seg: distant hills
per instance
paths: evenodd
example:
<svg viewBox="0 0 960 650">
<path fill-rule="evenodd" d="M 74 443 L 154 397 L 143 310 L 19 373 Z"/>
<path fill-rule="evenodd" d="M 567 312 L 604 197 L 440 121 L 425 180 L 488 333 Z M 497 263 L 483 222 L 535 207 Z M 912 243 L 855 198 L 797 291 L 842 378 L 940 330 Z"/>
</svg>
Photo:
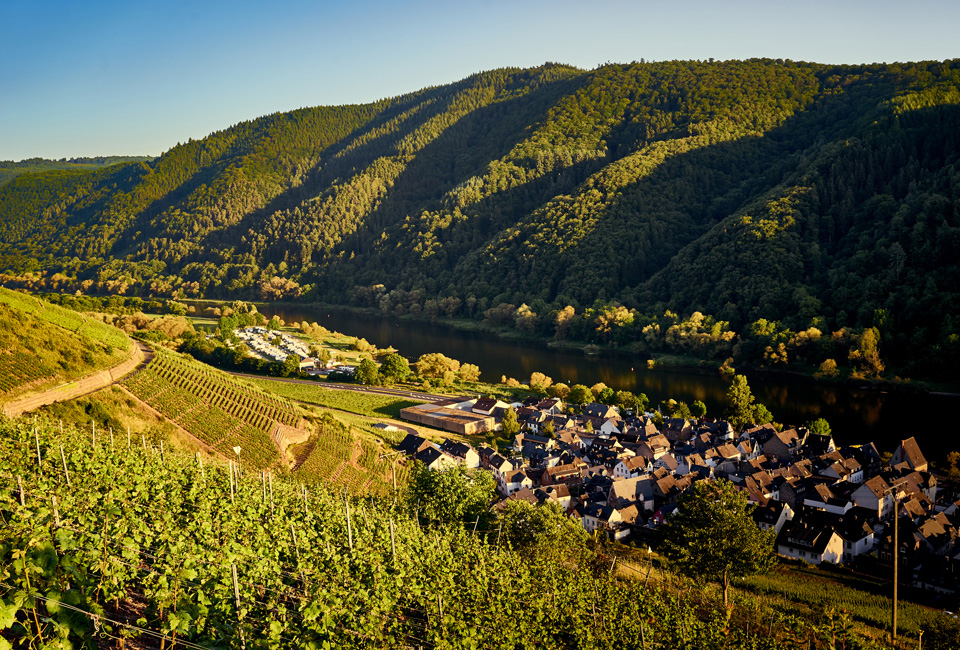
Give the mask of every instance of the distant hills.
<svg viewBox="0 0 960 650">
<path fill-rule="evenodd" d="M 878 328 L 883 356 L 908 371 L 950 376 L 960 360 L 960 141 L 960 61 L 842 66 L 775 60 L 614 64 L 587 71 L 557 64 L 479 73 L 461 81 L 366 105 L 312 108 L 270 115 L 182 144 L 156 159 L 95 169 L 24 174 L 0 187 L 0 267 L 23 286 L 190 297 L 320 300 L 414 314 L 477 318 L 535 314 L 532 330 L 551 335 L 562 311 L 634 309 L 638 314 L 705 312 L 738 332 L 775 322 L 774 331 Z M 625 339 L 642 342 L 646 320 L 637 315 Z"/>
<path fill-rule="evenodd" d="M 126 162 L 152 161 L 153 157 L 141 156 L 102 156 L 100 157 L 83 157 L 67 159 L 53 160 L 38 158 L 27 159 L 18 162 L 8 161 L 0 161 L 0 185 L 5 184 L 20 174 L 29 173 L 37 173 L 54 170 L 96 169 L 103 167 Z"/>
</svg>

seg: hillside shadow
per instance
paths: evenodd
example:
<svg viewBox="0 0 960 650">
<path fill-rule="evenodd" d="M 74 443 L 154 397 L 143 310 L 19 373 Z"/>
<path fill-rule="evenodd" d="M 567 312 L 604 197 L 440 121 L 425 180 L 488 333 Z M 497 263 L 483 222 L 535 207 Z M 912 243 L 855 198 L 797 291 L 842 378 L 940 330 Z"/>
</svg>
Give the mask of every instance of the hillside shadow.
<svg viewBox="0 0 960 650">
<path fill-rule="evenodd" d="M 854 223 L 856 209 L 837 212 L 835 207 L 848 200 L 854 207 L 889 189 L 912 163 L 917 169 L 900 183 L 904 195 L 921 174 L 940 168 L 958 149 L 955 125 L 960 123 L 960 106 L 937 106 L 908 111 L 895 120 L 883 101 L 891 95 L 884 87 L 867 87 L 823 98 L 762 136 L 751 136 L 685 153 L 661 165 L 654 174 L 623 189 L 622 199 L 610 204 L 588 236 L 599 241 L 610 241 L 610 232 L 616 232 L 633 197 L 648 195 L 668 185 L 675 189 L 692 169 L 699 176 L 733 161 L 756 160 L 761 166 L 752 174 L 746 166 L 738 174 L 742 179 L 706 196 L 710 201 L 684 203 L 685 196 L 677 196 L 676 205 L 695 205 L 697 210 L 687 208 L 683 219 L 667 220 L 662 212 L 639 216 L 631 226 L 634 231 L 646 223 L 658 221 L 650 230 L 671 234 L 647 243 L 653 253 L 640 255 L 625 242 L 618 258 L 611 261 L 594 258 L 596 274 L 607 279 L 607 297 L 619 296 L 629 306 L 649 306 L 720 311 L 736 325 L 755 318 L 756 300 L 768 300 L 784 313 L 793 307 L 791 293 L 780 288 L 794 283 L 817 284 L 828 270 L 820 267 L 820 257 L 808 255 L 802 245 L 795 256 L 787 241 L 764 247 L 756 255 L 714 260 L 718 265 L 713 272 L 699 263 L 724 236 L 714 229 L 724 218 L 761 205 L 783 184 L 793 188 L 809 185 L 808 173 L 821 178 L 825 184 L 812 197 L 811 213 L 822 216 L 809 221 L 798 217 L 794 235 L 834 260 L 851 258 L 859 248 L 858 239 L 878 226 Z M 575 265 L 559 286 L 562 292 L 583 283 Z M 740 274 L 727 275 L 729 295 L 716 284 L 724 266 L 736 265 Z M 597 292 L 579 294 L 587 302 L 592 302 Z M 684 271 L 690 265 L 700 265 L 693 276 Z M 741 286 L 748 279 L 764 286 Z M 591 250 L 579 250 L 580 257 L 590 257 Z M 713 230 L 716 239 L 700 239 Z M 731 277 L 742 278 L 736 287 Z"/>
<path fill-rule="evenodd" d="M 538 251 L 539 256 L 519 264 L 509 278 L 520 292 L 537 295 L 546 283 L 550 286 L 548 301 L 563 295 L 588 305 L 604 295 L 610 298 L 648 281 L 682 249 L 703 235 L 725 218 L 746 206 L 794 174 L 805 151 L 817 143 L 849 137 L 865 117 L 850 109 L 863 105 L 865 94 L 878 101 L 883 97 L 875 88 L 825 97 L 799 110 L 780 125 L 759 136 L 749 136 L 705 146 L 668 157 L 643 177 L 616 187 L 616 198 L 605 205 L 598 218 L 576 234 L 583 244 L 569 255 L 556 252 L 554 270 L 539 274 L 533 265 L 551 254 Z M 500 266 L 486 269 L 483 278 L 508 277 Z"/>
<path fill-rule="evenodd" d="M 168 210 L 175 208 L 203 186 L 209 186 L 232 166 L 250 156 L 256 155 L 259 146 L 271 137 L 275 121 L 285 118 L 286 114 L 260 117 L 250 123 L 230 127 L 234 129 L 250 129 L 256 124 L 259 128 L 256 141 L 251 143 L 249 138 L 240 133 L 221 156 L 189 176 L 184 181 L 162 196 L 154 200 L 138 213 L 130 232 L 121 239 L 117 246 L 133 246 L 132 232 L 149 232 L 149 222 Z M 370 134 L 414 107 L 418 103 L 438 99 L 450 86 L 428 89 L 400 97 L 390 103 L 370 120 L 318 152 L 321 162 L 336 155 L 351 143 Z M 306 182 L 297 187 L 291 188 L 270 200 L 265 207 L 252 211 L 240 219 L 257 214 L 270 213 L 303 199 L 316 187 L 326 182 L 327 174 L 322 174 L 322 167 L 311 171 Z M 393 134 L 388 133 L 374 138 L 358 148 L 358 152 L 384 146 Z M 142 174 L 130 179 L 129 189 L 133 189 Z M 430 115 L 420 115 L 420 124 L 429 119 Z M 203 139 L 187 146 L 202 147 Z M 458 82 L 452 86 L 459 88 L 465 82 Z M 323 109 L 338 107 L 317 107 Z"/>
<path fill-rule="evenodd" d="M 422 402 L 400 399 L 399 399 L 388 404 L 374 408 L 373 412 L 381 416 L 399 420 L 400 418 L 400 412 L 402 409 L 421 404 Z"/>
<path fill-rule="evenodd" d="M 414 207 L 438 202 L 447 192 L 470 178 L 484 173 L 489 162 L 503 157 L 529 134 L 528 129 L 542 121 L 556 101 L 585 82 L 584 75 L 545 82 L 522 96 L 504 99 L 472 110 L 444 129 L 412 156 L 401 173 L 394 179 L 390 190 L 379 205 L 365 216 L 361 225 L 340 242 L 338 249 L 364 254 L 369 252 L 367 244 L 373 233 L 378 233 L 409 214 Z M 342 157 L 318 168 L 308 187 L 294 189 L 277 197 L 262 209 L 251 212 L 235 225 L 209 235 L 204 248 L 234 242 L 271 215 L 296 207 L 326 191 L 334 180 L 347 178 L 359 173 L 381 156 L 397 156 L 396 148 L 402 139 L 451 107 L 456 96 L 454 91 L 445 101 L 435 103 L 411 117 L 401 130 L 375 137 Z M 264 263 L 281 261 L 286 250 L 281 241 L 267 249 Z M 398 107 L 396 112 L 367 127 L 358 137 L 368 134 L 403 113 Z M 504 92 L 528 82 L 521 78 L 506 87 Z M 340 143 L 336 151 L 343 151 L 350 143 Z"/>
</svg>

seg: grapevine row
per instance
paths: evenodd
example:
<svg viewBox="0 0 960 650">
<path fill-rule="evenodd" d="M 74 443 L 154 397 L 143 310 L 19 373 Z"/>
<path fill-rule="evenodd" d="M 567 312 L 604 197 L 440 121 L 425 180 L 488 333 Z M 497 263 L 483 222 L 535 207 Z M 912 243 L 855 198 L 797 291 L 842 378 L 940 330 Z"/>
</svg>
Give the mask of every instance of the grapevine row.
<svg viewBox="0 0 960 650">
<path fill-rule="evenodd" d="M 254 467 L 264 467 L 273 464 L 278 459 L 278 450 L 270 435 L 278 422 L 292 426 L 299 422 L 299 416 L 292 406 L 238 382 L 228 375 L 207 369 L 196 363 L 160 348 L 152 361 L 146 368 L 124 380 L 125 386 L 139 397 L 202 441 L 221 452 L 233 456 L 233 447 L 241 446 L 243 459 Z"/>
<path fill-rule="evenodd" d="M 0 353 L 0 393 L 6 393 L 23 385 L 56 374 L 40 364 L 38 358 L 19 349 L 8 353 Z"/>
</svg>

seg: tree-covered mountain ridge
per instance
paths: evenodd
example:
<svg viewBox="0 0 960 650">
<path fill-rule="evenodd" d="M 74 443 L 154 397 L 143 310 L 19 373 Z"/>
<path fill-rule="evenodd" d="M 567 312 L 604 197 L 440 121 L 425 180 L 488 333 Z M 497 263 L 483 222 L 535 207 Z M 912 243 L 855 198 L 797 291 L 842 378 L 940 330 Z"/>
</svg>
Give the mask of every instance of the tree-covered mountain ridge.
<svg viewBox="0 0 960 650">
<path fill-rule="evenodd" d="M 838 352 L 836 340 L 872 329 L 885 359 L 906 372 L 955 375 L 960 355 L 960 241 L 958 149 L 960 118 L 960 61 L 844 66 L 774 60 L 637 63 L 582 70 L 558 64 L 483 72 L 457 82 L 366 105 L 309 108 L 262 117 L 180 145 L 154 160 L 94 170 L 24 174 L 0 188 L 0 266 L 21 286 L 161 296 L 312 300 L 367 306 L 396 314 L 481 318 L 535 333 L 651 348 L 674 345 L 720 359 L 731 353 L 739 331 L 745 357 L 773 366 L 797 358 L 816 365 Z"/>
</svg>

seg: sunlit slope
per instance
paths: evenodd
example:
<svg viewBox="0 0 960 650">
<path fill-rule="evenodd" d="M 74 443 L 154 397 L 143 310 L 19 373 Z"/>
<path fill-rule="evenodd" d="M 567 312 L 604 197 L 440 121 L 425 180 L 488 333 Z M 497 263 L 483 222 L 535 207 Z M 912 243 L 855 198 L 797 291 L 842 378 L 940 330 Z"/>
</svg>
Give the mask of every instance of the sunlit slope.
<svg viewBox="0 0 960 650">
<path fill-rule="evenodd" d="M 126 378 L 122 384 L 135 395 L 226 458 L 237 458 L 234 447 L 240 447 L 240 461 L 250 467 L 263 468 L 277 464 L 280 459 L 280 426 L 297 427 L 301 419 L 298 411 L 293 404 L 184 355 L 179 355 L 159 346 L 154 358 L 146 368 Z"/>
<path fill-rule="evenodd" d="M 6 402 L 30 392 L 46 389 L 116 364 L 126 357 L 131 342 L 120 330 L 25 294 L 0 288 L 0 402 Z"/>
</svg>

